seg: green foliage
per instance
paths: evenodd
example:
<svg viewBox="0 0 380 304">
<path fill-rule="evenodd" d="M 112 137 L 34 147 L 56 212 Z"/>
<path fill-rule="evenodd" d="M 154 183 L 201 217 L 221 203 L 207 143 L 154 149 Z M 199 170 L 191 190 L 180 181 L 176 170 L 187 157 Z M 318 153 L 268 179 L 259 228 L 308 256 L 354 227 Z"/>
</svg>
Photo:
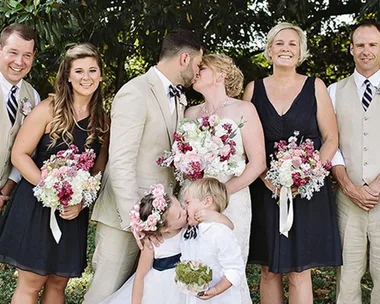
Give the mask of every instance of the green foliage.
<svg viewBox="0 0 380 304">
<path fill-rule="evenodd" d="M 348 52 L 348 25 L 336 23 L 336 15 L 349 14 L 356 18 L 370 17 L 377 19 L 378 1 L 371 0 L 364 4 L 359 0 L 340 0 L 327 2 L 323 0 L 278 0 L 266 1 L 254 0 L 250 1 L 238 0 L 233 1 L 223 0 L 186 1 L 170 0 L 133 0 L 129 1 L 119 0 L 66 1 L 58 0 L 5 0 L 0 3 L 0 25 L 4 26 L 13 22 L 24 22 L 33 27 L 38 35 L 38 50 L 34 66 L 28 78 L 44 98 L 48 93 L 53 91 L 55 76 L 61 56 L 69 46 L 79 42 L 90 42 L 97 46 L 101 52 L 104 60 L 103 73 L 103 86 L 108 110 L 115 92 L 128 80 L 144 72 L 157 61 L 162 41 L 169 30 L 180 27 L 194 30 L 202 39 L 209 52 L 223 52 L 233 57 L 241 68 L 245 76 L 245 83 L 267 76 L 271 72 L 270 67 L 262 55 L 264 37 L 269 29 L 279 22 L 284 20 L 297 23 L 307 32 L 312 56 L 298 69 L 302 73 L 317 75 L 329 84 L 350 74 L 353 69 L 352 59 Z M 200 96 L 191 91 L 187 93 L 190 100 L 198 100 Z"/>
<path fill-rule="evenodd" d="M 204 286 L 209 283 L 212 279 L 212 270 L 208 266 L 203 264 L 199 262 L 191 261 L 186 261 L 177 264 L 175 269 L 176 275 L 176 279 L 181 282 L 187 285 L 191 285 Z"/>
</svg>

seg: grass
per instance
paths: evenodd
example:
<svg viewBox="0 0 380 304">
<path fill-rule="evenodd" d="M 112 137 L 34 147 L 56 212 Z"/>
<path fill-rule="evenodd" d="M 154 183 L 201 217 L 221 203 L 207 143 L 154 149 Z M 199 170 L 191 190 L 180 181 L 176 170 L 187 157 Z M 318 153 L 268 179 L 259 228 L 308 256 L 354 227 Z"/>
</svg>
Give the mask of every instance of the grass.
<svg viewBox="0 0 380 304">
<path fill-rule="evenodd" d="M 319 268 L 312 270 L 313 280 L 314 300 L 314 304 L 330 304 L 335 303 L 335 296 L 336 272 L 334 268 Z M 82 303 L 84 295 L 91 281 L 93 273 L 91 266 L 88 266 L 81 278 L 70 280 L 66 290 L 66 304 L 77 304 Z M 12 267 L 5 266 L 0 264 L 0 304 L 6 304 L 10 303 L 12 295 L 16 285 L 17 277 L 17 271 Z M 247 267 L 247 277 L 250 287 L 252 302 L 256 304 L 260 303 L 259 293 L 260 277 L 260 268 L 254 264 Z M 363 278 L 362 282 L 363 300 L 363 304 L 370 304 L 370 293 L 373 286 L 368 271 Z M 91 223 L 89 228 L 88 251 L 88 265 L 91 265 L 91 260 L 94 249 L 95 224 Z M 285 296 L 287 296 L 287 280 L 284 276 Z"/>
</svg>

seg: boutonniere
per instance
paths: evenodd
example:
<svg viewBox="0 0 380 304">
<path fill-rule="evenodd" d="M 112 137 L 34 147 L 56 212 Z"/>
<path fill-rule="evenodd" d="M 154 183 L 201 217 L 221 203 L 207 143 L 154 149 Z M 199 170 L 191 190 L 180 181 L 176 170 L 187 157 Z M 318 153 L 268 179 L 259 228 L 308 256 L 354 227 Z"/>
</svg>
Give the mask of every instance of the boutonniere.
<svg viewBox="0 0 380 304">
<path fill-rule="evenodd" d="M 28 99 L 27 97 L 23 97 L 25 98 L 21 101 L 22 105 L 21 111 L 24 116 L 25 117 L 31 113 L 32 109 L 33 108 L 31 103 Z"/>
<path fill-rule="evenodd" d="M 181 93 L 183 94 L 180 94 L 179 102 L 180 104 L 181 105 L 185 107 L 187 106 L 187 100 L 185 94 Z"/>
</svg>

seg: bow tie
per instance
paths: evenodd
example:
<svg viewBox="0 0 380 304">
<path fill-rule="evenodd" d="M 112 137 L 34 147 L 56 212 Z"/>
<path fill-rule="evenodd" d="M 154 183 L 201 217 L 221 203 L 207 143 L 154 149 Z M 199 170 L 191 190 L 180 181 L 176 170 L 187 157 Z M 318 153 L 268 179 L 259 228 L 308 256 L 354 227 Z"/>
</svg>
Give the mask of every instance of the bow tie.
<svg viewBox="0 0 380 304">
<path fill-rule="evenodd" d="M 169 93 L 170 97 L 179 97 L 181 94 L 183 90 L 183 86 L 182 85 L 172 86 L 174 85 L 169 85 Z"/>
<path fill-rule="evenodd" d="M 188 226 L 188 227 L 184 234 L 184 239 L 187 240 L 192 238 L 194 239 L 196 238 L 198 233 L 199 227 L 198 225 L 194 226 Z"/>
</svg>

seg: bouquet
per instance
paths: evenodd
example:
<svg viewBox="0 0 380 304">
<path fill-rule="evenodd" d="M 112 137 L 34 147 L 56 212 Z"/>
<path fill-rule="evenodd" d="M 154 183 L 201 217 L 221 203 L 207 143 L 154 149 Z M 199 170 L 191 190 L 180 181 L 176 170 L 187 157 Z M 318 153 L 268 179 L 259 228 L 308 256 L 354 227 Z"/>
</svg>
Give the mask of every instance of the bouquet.
<svg viewBox="0 0 380 304">
<path fill-rule="evenodd" d="M 100 171 L 96 176 L 91 176 L 89 171 L 93 166 L 96 155 L 92 149 L 86 149 L 86 151 L 79 154 L 79 150 L 75 145 L 71 145 L 69 149 L 60 151 L 45 161 L 41 169 L 41 180 L 37 186 L 33 188 L 34 194 L 38 201 L 42 202 L 43 206 L 51 208 L 50 227 L 57 244 L 61 236 L 61 232 L 59 228 L 54 214 L 56 209 L 63 210 L 63 206 L 71 206 L 83 203 L 84 207 L 90 206 L 95 200 L 97 196 L 97 191 L 100 189 L 101 175 Z"/>
<path fill-rule="evenodd" d="M 268 171 L 265 178 L 271 181 L 275 188 L 273 193 L 273 197 L 277 197 L 277 192 L 280 188 L 280 232 L 287 237 L 293 222 L 293 198 L 291 188 L 296 187 L 301 197 L 310 200 L 314 192 L 318 192 L 324 184 L 325 177 L 329 176 L 329 169 L 331 169 L 331 162 L 324 164 L 321 163 L 319 151 L 314 149 L 313 141 L 307 139 L 299 145 L 297 145 L 297 137 L 300 133 L 296 130 L 293 137 L 292 135 L 286 143 L 285 139 L 275 143 L 276 152 L 271 157 L 270 169 Z M 290 203 L 288 209 L 288 199 Z"/>
<path fill-rule="evenodd" d="M 175 280 L 180 291 L 189 294 L 196 296 L 197 295 L 201 295 L 209 288 L 209 284 L 212 279 L 212 269 L 198 261 L 183 261 L 185 262 L 178 263 L 175 270 L 176 274 Z"/>
<path fill-rule="evenodd" d="M 157 164 L 164 167 L 174 167 L 176 180 L 182 185 L 185 178 L 192 180 L 200 179 L 205 176 L 212 176 L 216 177 L 220 174 L 238 176 L 242 173 L 245 167 L 245 158 L 243 152 L 239 150 L 234 139 L 239 128 L 243 127 L 244 123 L 243 121 L 234 129 L 232 123 L 228 122 L 221 122 L 217 115 L 211 115 L 192 120 L 184 119 L 180 124 L 177 132 L 174 133 L 174 141 L 171 151 L 165 151 L 164 156 L 158 157 Z"/>
</svg>

